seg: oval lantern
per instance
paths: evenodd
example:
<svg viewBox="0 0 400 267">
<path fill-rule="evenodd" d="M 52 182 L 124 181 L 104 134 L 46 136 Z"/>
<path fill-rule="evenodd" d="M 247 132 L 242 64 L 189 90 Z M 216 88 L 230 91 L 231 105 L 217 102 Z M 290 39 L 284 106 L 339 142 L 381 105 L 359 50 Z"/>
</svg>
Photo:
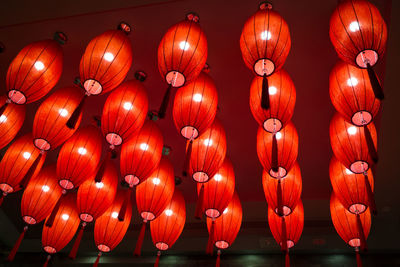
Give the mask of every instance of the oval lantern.
<svg viewBox="0 0 400 267">
<path fill-rule="evenodd" d="M 199 24 L 199 15 L 190 12 L 186 17 L 186 19 L 170 27 L 164 35 L 158 47 L 158 68 L 161 75 L 169 86 L 165 94 L 158 114 L 160 118 L 164 118 L 168 104 L 171 91 L 171 87 L 181 87 L 193 80 L 199 75 L 206 62 L 208 50 L 206 37 Z"/>
<path fill-rule="evenodd" d="M 136 203 L 139 214 L 143 220 L 143 221 L 134 253 L 136 255 L 140 255 L 145 232 L 146 224 L 148 221 L 152 221 L 162 214 L 162 213 L 170 202 L 172 198 L 175 187 L 174 169 L 167 157 L 163 156 L 156 170 L 147 179 L 136 187 Z"/>
<path fill-rule="evenodd" d="M 76 193 L 72 193 L 61 197 L 59 206 L 54 218 L 54 220 L 51 227 L 47 226 L 47 222 L 51 216 L 47 217 L 46 222 L 43 227 L 42 234 L 42 246 L 44 250 L 48 255 L 46 263 L 50 260 L 50 256 L 58 252 L 62 249 L 71 241 L 75 234 L 79 226 L 79 222 L 80 222 L 76 207 Z"/>
<path fill-rule="evenodd" d="M 213 123 L 200 137 L 193 141 L 191 154 L 190 157 L 189 172 L 194 180 L 200 183 L 204 183 L 214 176 L 218 170 L 222 166 L 226 153 L 226 136 L 225 131 L 219 119 L 215 118 Z"/>
<path fill-rule="evenodd" d="M 295 209 L 299 201 L 301 195 L 302 189 L 302 181 L 300 168 L 297 162 L 296 162 L 285 178 L 275 178 L 270 176 L 265 170 L 263 171 L 262 180 L 264 192 L 268 205 L 274 212 L 280 216 L 287 216 L 292 213 Z"/>
<path fill-rule="evenodd" d="M 0 149 L 1 149 L 10 143 L 14 138 L 22 127 L 25 117 L 25 113 L 26 109 L 25 106 L 13 104 L 9 103 L 4 109 L 4 110 L 0 116 Z M 5 102 L 5 97 L 0 95 L 0 103 Z"/>
<path fill-rule="evenodd" d="M 330 39 L 339 57 L 344 61 L 357 67 L 367 69 L 368 73 L 375 95 L 379 99 L 383 99 L 384 96 L 378 80 L 372 68 L 384 54 L 386 48 L 387 34 L 387 26 L 378 9 L 372 4 L 365 0 L 351 0 L 340 2 L 333 13 L 330 20 Z"/>
<path fill-rule="evenodd" d="M 163 212 L 159 217 L 154 220 L 150 222 L 150 227 L 152 239 L 154 245 L 158 250 L 156 262 L 155 266 L 158 266 L 159 259 L 161 255 L 161 251 L 164 251 L 172 247 L 179 237 L 184 227 L 186 219 L 186 210 L 185 201 L 183 196 L 181 192 L 175 188 L 171 201 Z"/>
<path fill-rule="evenodd" d="M 221 252 L 220 250 L 229 248 L 234 242 L 241 227 L 242 221 L 242 207 L 238 196 L 236 192 L 235 192 L 231 200 L 221 216 L 214 220 L 207 218 L 207 229 L 210 235 L 209 239 L 209 243 L 207 247 L 207 252 L 212 253 L 214 244 L 217 249 L 217 262 L 216 266 L 219 266 L 220 262 L 220 256 Z"/>
<path fill-rule="evenodd" d="M 257 152 L 259 160 L 265 170 L 274 178 L 284 178 L 291 169 L 297 159 L 298 151 L 298 135 L 295 126 L 291 122 L 279 132 L 275 133 L 270 133 L 266 131 L 260 126 L 257 133 Z"/>
<path fill-rule="evenodd" d="M 123 222 L 118 219 L 120 210 L 124 204 L 127 195 L 131 191 L 121 191 L 117 193 L 114 202 L 108 210 L 96 220 L 94 230 L 94 237 L 96 246 L 99 251 L 94 267 L 95 265 L 96 267 L 102 254 L 103 253 L 110 252 L 121 242 L 126 233 L 131 221 L 132 213 L 132 206 L 131 202 L 128 202 L 126 211 Z"/>
<path fill-rule="evenodd" d="M 372 122 L 379 111 L 380 107 L 381 101 L 375 97 L 373 90 L 368 79 L 368 74 L 366 70 L 357 68 L 352 65 L 339 61 L 332 70 L 329 78 L 330 82 L 329 91 L 331 100 L 336 110 L 348 121 L 357 126 L 363 126 Z"/>
<path fill-rule="evenodd" d="M 16 191 L 27 186 L 30 179 L 35 176 L 40 170 L 46 157 L 40 157 L 40 151 L 32 144 L 32 134 L 29 133 L 15 140 L 7 150 L 0 162 L 0 191 L 1 189 L 0 205 L 4 197 L 8 194 Z"/>
<path fill-rule="evenodd" d="M 371 214 L 368 208 L 364 213 L 360 214 L 354 214 L 348 211 L 337 198 L 333 192 L 330 200 L 330 210 L 332 221 L 336 231 L 343 240 L 351 247 L 355 248 L 357 259 L 357 266 L 361 267 L 361 259 L 359 253 L 360 248 L 365 250 L 366 246 L 366 240 L 369 234 L 371 225 Z"/>
<path fill-rule="evenodd" d="M 76 131 L 74 135 L 65 142 L 59 153 L 57 161 L 57 176 L 61 187 L 66 190 L 70 190 L 77 187 L 87 180 L 93 178 L 99 164 L 102 150 L 102 137 L 99 129 L 94 126 L 86 126 Z"/>
<path fill-rule="evenodd" d="M 137 185 L 147 179 L 150 174 L 156 169 L 160 161 L 162 155 L 163 141 L 163 137 L 161 132 L 155 122 L 147 120 L 139 132 L 122 145 L 120 156 L 120 166 L 121 174 L 125 181 L 131 187 Z"/>
<path fill-rule="evenodd" d="M 289 123 L 294 111 L 296 99 L 296 92 L 295 87 L 290 77 L 286 71 L 282 69 L 272 75 L 268 78 L 269 104 L 270 108 L 266 110 L 261 107 L 262 87 L 262 77 L 256 76 L 253 80 L 250 87 L 250 108 L 253 116 L 259 124 L 266 131 L 273 133 L 278 132 Z"/>
<path fill-rule="evenodd" d="M 140 130 L 144 123 L 147 115 L 148 107 L 148 99 L 146 90 L 142 83 L 146 77 L 143 72 L 136 72 L 137 80 L 131 80 L 123 83 L 107 97 L 107 99 L 104 105 L 101 120 L 101 126 L 103 134 L 105 137 L 108 144 L 112 147 L 118 146 L 131 137 Z"/>
</svg>

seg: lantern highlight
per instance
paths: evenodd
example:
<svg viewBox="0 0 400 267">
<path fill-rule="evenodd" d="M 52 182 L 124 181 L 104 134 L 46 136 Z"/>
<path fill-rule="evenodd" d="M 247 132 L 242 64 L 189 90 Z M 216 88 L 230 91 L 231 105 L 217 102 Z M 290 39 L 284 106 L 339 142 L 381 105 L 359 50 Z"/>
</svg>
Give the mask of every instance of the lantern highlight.
<svg viewBox="0 0 400 267">
<path fill-rule="evenodd" d="M 22 127 L 25 117 L 25 110 L 26 110 L 25 106 L 13 104 L 11 103 L 4 107 L 4 111 L 0 115 L 0 149 L 1 149 L 10 143 L 14 138 Z M 0 103 L 7 100 L 4 96 L 0 96 Z"/>
</svg>

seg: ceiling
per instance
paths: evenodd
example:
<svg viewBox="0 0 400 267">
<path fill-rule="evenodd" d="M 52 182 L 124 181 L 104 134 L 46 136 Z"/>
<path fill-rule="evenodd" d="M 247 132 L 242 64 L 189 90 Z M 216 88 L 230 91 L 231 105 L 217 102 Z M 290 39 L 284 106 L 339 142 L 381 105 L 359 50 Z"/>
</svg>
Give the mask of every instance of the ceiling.
<svg viewBox="0 0 400 267">
<path fill-rule="evenodd" d="M 128 21 L 134 30 L 129 36 L 133 46 L 133 65 L 126 79 L 133 79 L 135 70 L 144 70 L 149 75 L 145 83 L 149 98 L 149 109 L 156 110 L 161 102 L 166 86 L 158 72 L 156 55 L 158 44 L 167 28 L 184 18 L 189 11 L 196 11 L 200 16 L 200 23 L 207 36 L 209 53 L 207 61 L 211 67 L 210 73 L 216 84 L 219 96 L 219 110 L 217 115 L 224 125 L 227 135 L 228 155 L 233 162 L 236 176 L 236 188 L 244 208 L 243 226 L 236 242 L 227 252 L 234 253 L 259 252 L 278 252 L 278 246 L 274 243 L 266 222 L 266 206 L 261 183 L 261 167 L 256 154 L 256 140 L 257 124 L 251 114 L 249 106 L 249 86 L 253 76 L 242 60 L 239 45 L 239 38 L 243 24 L 257 9 L 259 1 L 217 1 L 213 0 L 137 1 L 116 0 L 112 1 L 48 1 L 8 1 L 0 11 L 0 40 L 7 48 L 0 56 L 0 80 L 4 84 L 8 64 L 23 46 L 33 41 L 51 37 L 55 31 L 64 31 L 68 36 L 68 42 L 64 47 L 64 72 L 55 89 L 71 85 L 78 74 L 79 61 L 87 43 L 94 37 L 108 29 L 115 28 L 120 20 Z M 329 122 L 334 110 L 329 98 L 328 77 L 337 57 L 329 39 L 329 18 L 338 1 L 334 0 L 317 0 L 299 1 L 282 0 L 274 2 L 274 7 L 287 21 L 291 33 L 292 47 L 284 67 L 292 77 L 297 91 L 297 100 L 293 121 L 299 133 L 299 161 L 303 179 L 303 199 L 305 211 L 305 226 L 303 235 L 295 250 L 300 252 L 317 251 L 322 253 L 336 251 L 350 251 L 336 234 L 330 221 L 329 198 L 331 190 L 328 173 L 328 164 L 332 154 L 329 142 Z M 396 188 L 400 188 L 400 175 L 396 168 L 399 157 L 400 143 L 398 136 L 399 112 L 396 101 L 400 97 L 397 85 L 396 73 L 400 59 L 400 17 L 395 15 L 400 11 L 400 1 L 373 0 L 387 22 L 390 31 L 386 56 L 376 68 L 383 82 L 386 97 L 383 106 L 382 118 L 378 120 L 380 161 L 376 169 L 376 200 L 379 214 L 374 219 L 368 244 L 370 251 L 400 250 L 399 195 Z M 194 221 L 195 183 L 185 178 L 179 188 L 183 192 L 188 205 L 188 223 L 180 239 L 172 249 L 172 253 L 203 253 L 207 237 L 204 222 Z M 17 231 L 21 230 L 23 225 L 19 215 L 19 193 L 7 197 L 0 211 L 0 240 L 3 248 L 10 247 L 17 238 Z M 170 108 L 165 119 L 157 122 L 163 132 L 165 143 L 173 148 L 170 157 L 178 176 L 183 165 L 185 143 L 173 125 Z M 93 115 L 100 115 L 106 95 L 88 99 L 82 125 L 89 124 Z M 40 225 L 27 233 L 27 240 L 22 243 L 21 251 L 40 252 Z M 123 253 L 132 251 L 137 234 L 139 221 L 137 215 L 128 235 L 114 253 Z M 40 103 L 29 104 L 26 120 L 20 134 L 31 131 L 34 113 Z M 93 234 L 85 233 L 83 251 L 94 252 Z M 148 237 L 144 245 L 144 251 L 155 251 Z M 56 161 L 57 152 L 52 152 L 47 163 Z"/>
</svg>

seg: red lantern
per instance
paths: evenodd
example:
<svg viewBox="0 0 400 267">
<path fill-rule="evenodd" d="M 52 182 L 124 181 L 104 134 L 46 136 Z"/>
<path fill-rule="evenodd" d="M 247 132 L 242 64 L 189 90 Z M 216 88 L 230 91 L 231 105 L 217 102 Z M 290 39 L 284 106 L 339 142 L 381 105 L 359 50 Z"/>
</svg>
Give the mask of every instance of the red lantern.
<svg viewBox="0 0 400 267">
<path fill-rule="evenodd" d="M 132 187 L 144 181 L 156 168 L 160 161 L 162 153 L 163 143 L 163 136 L 157 125 L 153 121 L 147 120 L 139 132 L 122 145 L 121 152 L 120 166 L 121 174 L 125 181 Z"/>
<path fill-rule="evenodd" d="M 170 27 L 163 37 L 158 48 L 158 66 L 160 74 L 165 80 L 169 86 L 166 92 L 161 106 L 159 112 L 159 117 L 164 118 L 169 99 L 171 87 L 180 87 L 195 79 L 200 73 L 206 62 L 208 49 L 206 37 L 199 25 L 199 16 L 193 13 L 187 15 L 186 20 L 180 22 Z"/>
<path fill-rule="evenodd" d="M 39 107 L 36 112 L 33 124 L 33 131 L 34 143 L 37 148 L 44 151 L 53 150 L 59 146 L 72 136 L 76 129 L 70 129 L 65 125 L 75 108 L 78 106 L 80 98 L 80 92 L 79 88 L 73 87 L 67 87 L 58 90 L 49 96 Z M 79 125 L 81 117 L 80 113 L 78 124 Z"/>
<path fill-rule="evenodd" d="M 370 84 L 367 71 L 343 62 L 338 62 L 330 73 L 330 97 L 333 104 L 337 111 L 348 121 L 357 126 L 362 126 L 370 123 L 376 116 L 380 108 L 380 100 L 375 97 L 373 90 Z"/>
<path fill-rule="evenodd" d="M 190 164 L 189 171 L 192 175 L 192 177 L 196 182 L 203 183 L 207 182 L 211 178 L 215 175 L 218 170 L 222 165 L 226 154 L 226 136 L 225 131 L 220 121 L 216 117 L 213 123 L 201 136 L 194 140 L 192 146 L 192 150 L 190 158 Z"/>
<path fill-rule="evenodd" d="M 290 77 L 286 71 L 282 69 L 269 77 L 268 82 L 268 86 L 270 107 L 267 111 L 261 107 L 262 87 L 262 78 L 258 76 L 255 77 L 252 82 L 250 88 L 250 106 L 252 114 L 259 124 L 261 126 L 267 131 L 273 133 L 278 132 L 289 123 L 294 111 L 294 108 L 296 100 L 296 92 L 295 87 Z"/>
<path fill-rule="evenodd" d="M 172 165 L 166 157 L 163 157 L 155 171 L 143 182 L 136 187 L 136 202 L 139 213 L 143 220 L 142 226 L 136 246 L 135 251 L 136 256 L 141 254 L 141 247 L 145 233 L 146 221 L 152 221 L 162 214 L 170 202 L 172 198 L 175 186 L 174 171 Z"/>
<path fill-rule="evenodd" d="M 302 190 L 302 183 L 300 167 L 296 162 L 285 178 L 278 178 L 271 177 L 264 169 L 263 174 L 263 178 L 262 180 L 264 192 L 268 205 L 275 213 L 281 216 L 287 216 L 295 210 L 296 206 L 299 202 Z"/>
<path fill-rule="evenodd" d="M 118 220 L 119 213 L 129 191 L 121 191 L 116 194 L 115 199 L 111 207 L 109 207 L 107 211 L 96 220 L 94 230 L 94 237 L 96 246 L 99 251 L 98 257 L 95 264 L 97 266 L 100 257 L 103 253 L 112 251 L 122 240 L 127 231 L 131 221 L 132 213 L 132 205 L 129 201 L 123 221 Z"/>
<path fill-rule="evenodd" d="M 348 169 L 355 173 L 363 173 L 367 171 L 373 163 L 377 161 L 377 155 L 376 151 L 377 143 L 377 135 L 375 127 L 373 123 L 368 124 L 363 127 L 356 127 L 349 123 L 342 117 L 338 114 L 335 114 L 330 123 L 330 138 L 332 149 L 336 158 L 342 162 Z"/>
<path fill-rule="evenodd" d="M 270 133 L 266 131 L 261 127 L 259 127 L 257 135 L 257 151 L 260 162 L 263 166 L 265 171 L 267 171 L 273 178 L 284 178 L 290 170 L 297 159 L 298 149 L 298 135 L 295 126 L 291 122 L 279 132 L 275 133 Z"/>
<path fill-rule="evenodd" d="M 14 138 L 22 126 L 25 118 L 25 106 L 13 104 L 8 104 L 4 109 L 4 110 L 0 116 L 0 149 L 4 147 L 10 143 Z M 0 96 L 0 104 L 7 99 L 3 96 Z"/>
<path fill-rule="evenodd" d="M 97 169 L 100 160 L 102 147 L 102 137 L 100 131 L 94 126 L 88 126 L 79 129 L 62 147 L 59 153 L 57 164 L 57 176 L 59 181 L 59 185 L 64 189 L 69 190 L 77 187 L 87 180 L 93 177 Z"/>
<path fill-rule="evenodd" d="M 138 132 L 143 125 L 147 115 L 148 105 L 148 100 L 146 90 L 141 82 L 145 80 L 146 76 L 143 72 L 137 72 L 136 75 L 139 80 L 131 80 L 123 83 L 109 95 L 104 105 L 101 121 L 101 125 L 102 131 L 108 143 L 112 146 L 118 146 Z"/>
</svg>

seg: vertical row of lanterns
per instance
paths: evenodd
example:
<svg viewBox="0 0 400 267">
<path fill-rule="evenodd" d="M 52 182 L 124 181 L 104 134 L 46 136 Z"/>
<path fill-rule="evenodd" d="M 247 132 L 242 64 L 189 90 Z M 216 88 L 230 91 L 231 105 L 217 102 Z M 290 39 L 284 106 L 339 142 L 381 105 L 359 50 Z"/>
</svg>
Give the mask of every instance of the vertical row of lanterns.
<svg viewBox="0 0 400 267">
<path fill-rule="evenodd" d="M 296 161 L 298 152 L 298 137 L 296 129 L 291 120 L 294 110 L 296 99 L 295 87 L 288 73 L 282 68 L 291 47 L 290 31 L 287 24 L 280 14 L 273 10 L 270 2 L 261 2 L 258 11 L 245 22 L 240 39 L 240 45 L 244 62 L 256 75 L 251 83 L 250 92 L 250 107 L 253 115 L 259 125 L 257 136 L 257 151 L 260 162 L 263 167 L 262 182 L 266 199 L 268 203 L 268 220 L 271 232 L 276 241 L 286 255 L 285 260 L 286 267 L 290 265 L 288 252 L 298 241 L 303 230 L 304 216 L 303 205 L 301 200 L 302 182 L 300 168 Z"/>
<path fill-rule="evenodd" d="M 374 189 L 373 166 L 378 162 L 377 145 L 377 133 L 374 123 L 384 96 L 382 88 L 373 68 L 383 56 L 386 47 L 387 33 L 386 25 L 378 9 L 366 0 L 347 0 L 340 3 L 332 14 L 330 22 L 330 39 L 341 61 L 336 64 L 330 73 L 329 89 L 331 100 L 337 112 L 333 117 L 330 124 L 330 140 L 334 156 L 332 157 L 329 168 L 329 173 L 333 191 L 330 202 L 331 217 L 335 228 L 339 235 L 347 244 L 355 249 L 357 258 L 357 265 L 361 266 L 361 258 L 359 252 L 366 249 L 366 240 L 369 234 L 371 225 L 371 213 L 377 215 L 374 197 Z"/>
</svg>

